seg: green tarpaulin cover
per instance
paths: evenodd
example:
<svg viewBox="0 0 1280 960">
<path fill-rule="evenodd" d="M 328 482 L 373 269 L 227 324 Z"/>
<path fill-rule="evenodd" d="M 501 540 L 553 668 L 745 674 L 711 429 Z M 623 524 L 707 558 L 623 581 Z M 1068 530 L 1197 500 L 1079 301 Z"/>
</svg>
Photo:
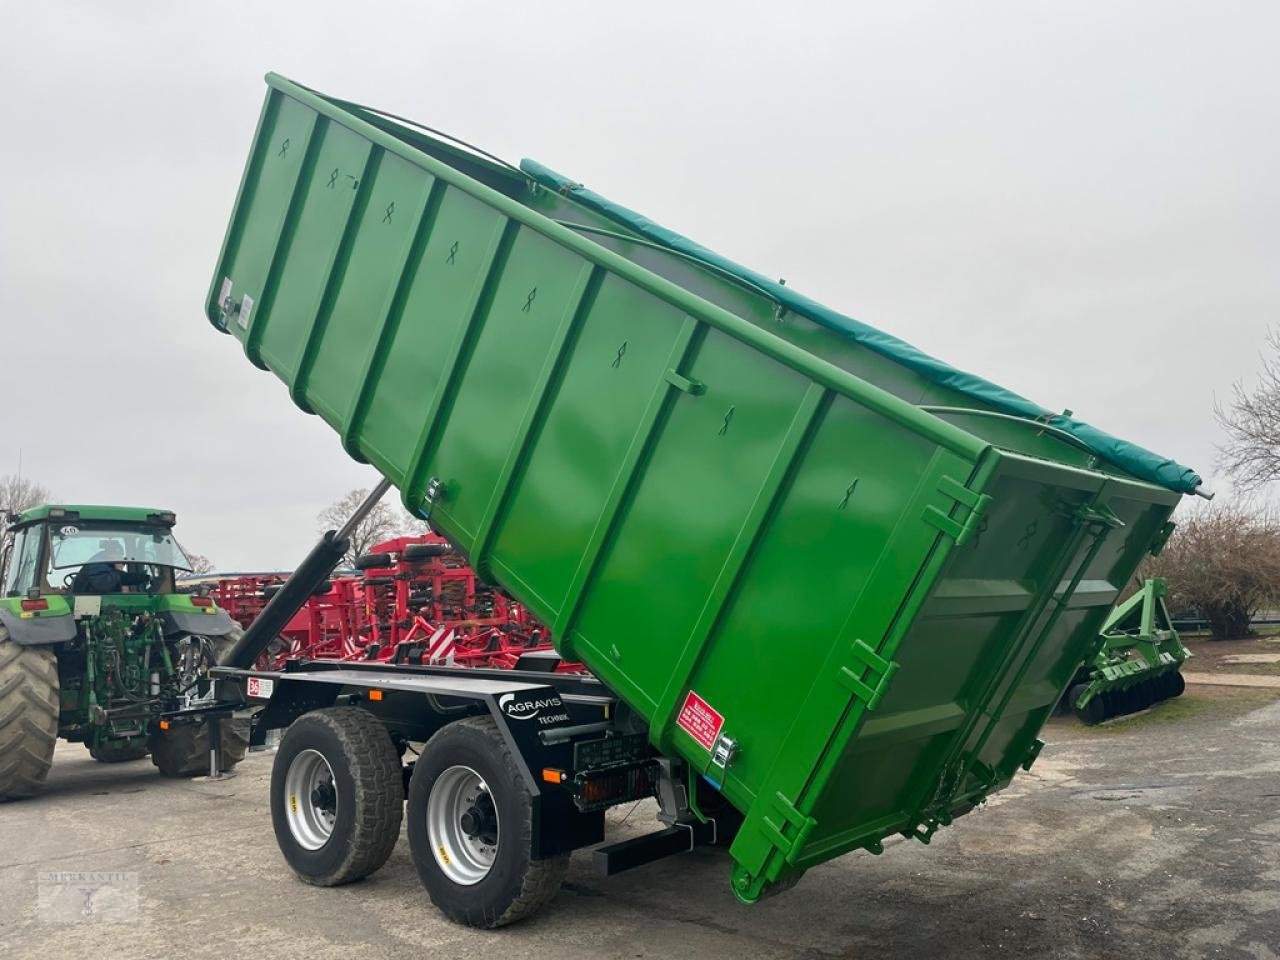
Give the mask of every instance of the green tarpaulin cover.
<svg viewBox="0 0 1280 960">
<path fill-rule="evenodd" d="M 659 224 L 592 191 L 531 159 L 521 161 L 521 170 L 541 184 L 567 196 L 647 239 L 735 276 L 763 290 L 778 303 L 932 380 L 1006 413 L 1047 423 L 1074 436 L 1099 456 L 1137 477 L 1182 493 L 1192 493 L 1203 482 L 1194 470 L 1069 416 L 1054 413 L 1009 390 L 973 374 L 961 371 L 927 354 L 900 339 L 807 298 L 791 288 L 744 267 Z"/>
</svg>

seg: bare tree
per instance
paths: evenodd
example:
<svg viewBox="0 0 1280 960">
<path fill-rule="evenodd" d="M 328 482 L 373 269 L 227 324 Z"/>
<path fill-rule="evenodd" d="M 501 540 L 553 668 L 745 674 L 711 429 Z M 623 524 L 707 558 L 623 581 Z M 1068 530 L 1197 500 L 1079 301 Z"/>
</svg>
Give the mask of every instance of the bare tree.
<svg viewBox="0 0 1280 960">
<path fill-rule="evenodd" d="M 1144 575 L 1164 577 L 1170 586 L 1169 605 L 1174 612 L 1195 609 L 1208 623 L 1213 640 L 1239 639 L 1250 635 L 1251 623 L 1256 614 L 1280 595 L 1280 519 L 1271 508 L 1239 504 L 1205 504 L 1184 517 L 1159 556 L 1150 559 L 1144 566 Z"/>
<path fill-rule="evenodd" d="M 1238 380 L 1233 386 L 1233 396 L 1227 408 L 1215 402 L 1215 416 L 1227 435 L 1227 440 L 1220 448 L 1222 465 L 1233 477 L 1242 489 L 1253 490 L 1268 482 L 1280 479 L 1280 329 L 1272 328 L 1267 337 L 1268 353 L 1261 358 L 1261 368 L 1257 386 L 1249 390 Z"/>
<path fill-rule="evenodd" d="M 416 535 L 427 530 L 426 524 L 414 519 L 399 505 L 384 498 L 357 526 L 351 535 L 350 546 L 344 558 L 345 563 L 352 563 L 378 543 L 400 536 Z M 370 493 L 369 489 L 353 489 L 337 500 L 317 516 L 320 532 L 340 528 Z"/>
<path fill-rule="evenodd" d="M 195 574 L 206 574 L 215 572 L 216 566 L 207 556 L 188 551 L 187 550 L 186 555 L 191 564 L 191 572 Z"/>
<path fill-rule="evenodd" d="M 42 503 L 49 502 L 54 498 L 48 489 L 28 478 L 15 475 L 0 476 L 0 536 L 8 528 L 8 516 L 12 513 L 19 513 Z"/>
</svg>

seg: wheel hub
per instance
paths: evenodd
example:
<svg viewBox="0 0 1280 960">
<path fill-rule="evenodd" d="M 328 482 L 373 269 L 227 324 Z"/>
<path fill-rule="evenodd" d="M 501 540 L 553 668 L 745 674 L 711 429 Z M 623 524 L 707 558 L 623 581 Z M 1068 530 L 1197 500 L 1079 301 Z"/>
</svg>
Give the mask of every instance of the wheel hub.
<svg viewBox="0 0 1280 960">
<path fill-rule="evenodd" d="M 310 800 L 313 806 L 325 813 L 333 814 L 336 809 L 336 793 L 331 782 L 321 782 L 312 790 Z"/>
<path fill-rule="evenodd" d="M 284 790 L 285 818 L 293 838 L 306 850 L 318 850 L 328 842 L 336 823 L 339 801 L 334 781 L 334 773 L 326 758 L 316 749 L 301 750 L 291 761 L 285 779 Z"/>
<path fill-rule="evenodd" d="M 477 803 L 469 807 L 460 815 L 459 822 L 462 832 L 471 839 L 478 840 L 487 845 L 495 845 L 497 841 L 497 820 L 491 797 L 486 792 L 477 798 Z"/>
<path fill-rule="evenodd" d="M 497 809 L 488 786 L 481 776 L 472 768 L 459 765 L 445 770 L 437 777 L 427 798 L 427 819 L 428 834 L 437 865 L 450 880 L 461 885 L 471 885 L 480 882 L 488 875 L 496 859 L 501 832 Z"/>
</svg>

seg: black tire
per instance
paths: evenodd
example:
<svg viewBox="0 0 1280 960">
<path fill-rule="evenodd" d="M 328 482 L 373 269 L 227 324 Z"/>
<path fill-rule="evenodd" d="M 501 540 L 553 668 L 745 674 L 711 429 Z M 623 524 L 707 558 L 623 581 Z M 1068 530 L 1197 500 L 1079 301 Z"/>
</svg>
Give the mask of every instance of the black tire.
<svg viewBox="0 0 1280 960">
<path fill-rule="evenodd" d="M 336 707 L 306 713 L 288 728 L 277 752 L 272 772 L 270 802 L 273 826 L 279 848 L 291 869 L 304 882 L 319 886 L 336 886 L 364 878 L 379 869 L 388 859 L 398 839 L 403 816 L 404 788 L 401 759 L 386 728 L 367 711 L 354 707 Z M 290 767 L 305 750 L 320 753 L 332 773 L 332 789 L 336 802 L 332 829 L 326 841 L 316 849 L 307 849 L 290 827 L 288 808 L 297 809 L 298 796 L 287 796 Z"/>
<path fill-rule="evenodd" d="M 402 559 L 411 562 L 423 561 L 447 555 L 453 552 L 449 544 L 441 543 L 423 543 L 406 545 L 402 553 Z"/>
<path fill-rule="evenodd" d="M 188 778 L 209 773 L 210 724 L 203 722 L 171 723 L 170 728 L 157 730 L 148 737 L 148 745 L 153 763 L 164 777 Z M 249 721 L 222 719 L 220 723 L 221 769 L 227 772 L 243 760 L 247 752 L 249 736 Z"/>
<path fill-rule="evenodd" d="M 59 700 L 59 681 L 56 658 L 52 649 L 44 646 L 22 646 L 12 641 L 0 626 L 0 801 L 27 797 L 39 792 L 51 766 L 58 730 Z"/>
<path fill-rule="evenodd" d="M 145 758 L 150 751 L 145 737 L 138 737 L 125 740 L 106 740 L 96 746 L 91 743 L 85 743 L 93 759 L 105 763 L 116 763 L 136 761 Z"/>
<path fill-rule="evenodd" d="M 409 784 L 407 826 L 412 858 L 420 878 L 434 904 L 452 921 L 485 930 L 507 925 L 536 913 L 556 895 L 566 874 L 571 856 L 567 853 L 540 860 L 532 859 L 532 795 L 504 738 L 490 717 L 473 717 L 447 724 L 425 745 Z M 483 780 L 489 804 L 496 815 L 496 851 L 486 874 L 476 882 L 463 883 L 448 876 L 437 857 L 437 847 L 428 829 L 428 806 L 432 792 L 445 774 L 461 767 L 473 772 Z"/>
<path fill-rule="evenodd" d="M 389 567 L 393 566 L 393 558 L 391 554 L 387 553 L 364 554 L 356 558 L 353 565 L 355 569 L 360 570 Z"/>
</svg>

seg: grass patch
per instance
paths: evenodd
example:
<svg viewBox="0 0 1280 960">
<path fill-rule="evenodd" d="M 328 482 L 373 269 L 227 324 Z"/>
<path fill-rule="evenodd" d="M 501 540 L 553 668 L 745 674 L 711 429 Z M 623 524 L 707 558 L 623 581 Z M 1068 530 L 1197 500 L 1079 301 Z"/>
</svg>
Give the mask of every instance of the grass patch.
<svg viewBox="0 0 1280 960">
<path fill-rule="evenodd" d="M 1233 717 L 1280 699 L 1280 690 L 1261 688 L 1229 687 L 1197 687 L 1177 698 L 1160 702 L 1144 712 L 1119 717 L 1096 726 L 1086 726 L 1072 714 L 1056 719 L 1056 723 L 1070 727 L 1073 734 L 1084 737 L 1109 737 L 1198 721 L 1213 721 Z"/>
</svg>

